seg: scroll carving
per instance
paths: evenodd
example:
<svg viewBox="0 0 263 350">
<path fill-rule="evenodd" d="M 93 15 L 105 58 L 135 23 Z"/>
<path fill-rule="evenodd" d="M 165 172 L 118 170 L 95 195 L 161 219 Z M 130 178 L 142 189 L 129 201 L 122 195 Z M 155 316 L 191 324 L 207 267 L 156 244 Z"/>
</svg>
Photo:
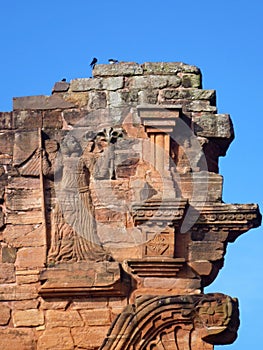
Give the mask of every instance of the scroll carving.
<svg viewBox="0 0 263 350">
<path fill-rule="evenodd" d="M 201 295 L 148 297 L 141 297 L 134 306 L 130 305 L 125 309 L 112 326 L 104 343 L 99 350 L 168 350 L 172 349 L 181 350 L 192 350 L 199 347 L 203 349 L 212 349 L 211 344 L 218 344 L 218 339 L 220 339 L 220 333 L 224 332 L 224 344 L 228 344 L 235 339 L 239 321 L 237 309 L 238 305 L 236 300 L 222 294 L 210 294 L 206 295 Z"/>
</svg>

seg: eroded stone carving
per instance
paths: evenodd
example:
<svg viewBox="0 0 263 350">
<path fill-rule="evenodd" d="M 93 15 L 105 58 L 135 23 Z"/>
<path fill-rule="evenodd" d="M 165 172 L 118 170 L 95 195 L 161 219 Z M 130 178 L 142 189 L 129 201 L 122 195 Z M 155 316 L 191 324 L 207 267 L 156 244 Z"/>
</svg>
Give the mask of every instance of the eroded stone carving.
<svg viewBox="0 0 263 350">
<path fill-rule="evenodd" d="M 207 295 L 167 296 L 149 297 L 145 296 L 137 299 L 134 305 L 130 305 L 121 313 L 116 321 L 112 326 L 106 339 L 100 350 L 162 350 L 176 349 L 177 350 L 210 349 L 214 348 L 209 344 L 227 344 L 231 342 L 235 339 L 238 326 L 238 306 L 236 300 L 222 294 L 211 294 Z M 220 334 L 224 332 L 224 339 L 220 339 Z"/>
<path fill-rule="evenodd" d="M 54 209 L 52 226 L 51 231 L 51 244 L 48 255 L 48 259 L 49 263 L 54 263 L 66 261 L 96 260 L 96 261 L 108 259 L 109 257 L 102 247 L 96 232 L 96 226 L 95 215 L 89 188 L 91 173 L 95 164 L 93 159 L 90 156 L 92 144 L 88 145 L 81 157 L 81 148 L 79 143 L 73 136 L 69 135 L 61 142 L 61 155 L 56 164 L 56 172 L 61 172 L 61 179 L 57 185 L 58 202 Z"/>
<path fill-rule="evenodd" d="M 203 90 L 200 69 L 179 62 L 134 64 L 121 62 L 115 65 L 97 65 L 93 71 L 94 77 L 77 79 L 65 84 L 56 83 L 51 96 L 32 96 L 14 99 L 14 111 L 0 115 L 0 348 L 20 348 L 34 350 L 70 350 L 74 348 L 93 350 L 212 350 L 214 344 L 229 344 L 235 339 L 239 321 L 236 300 L 221 294 L 203 295 L 203 288 L 212 282 L 222 266 L 227 244 L 248 230 L 261 224 L 261 216 L 257 205 L 224 204 L 222 197 L 223 177 L 218 174 L 218 157 L 225 154 L 234 136 L 231 120 L 227 114 L 217 114 L 214 90 Z"/>
</svg>

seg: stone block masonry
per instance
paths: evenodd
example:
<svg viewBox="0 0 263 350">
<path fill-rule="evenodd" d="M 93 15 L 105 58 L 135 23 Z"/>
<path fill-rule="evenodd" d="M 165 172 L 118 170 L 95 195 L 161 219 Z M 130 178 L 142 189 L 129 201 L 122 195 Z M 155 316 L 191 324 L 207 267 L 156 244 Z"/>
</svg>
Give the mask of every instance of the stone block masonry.
<svg viewBox="0 0 263 350">
<path fill-rule="evenodd" d="M 261 216 L 257 204 L 227 204 L 222 201 L 223 178 L 219 173 L 218 158 L 225 155 L 234 137 L 233 126 L 229 114 L 218 112 L 216 105 L 216 91 L 202 89 L 202 74 L 198 67 L 179 62 L 147 62 L 143 64 L 121 62 L 114 64 L 94 66 L 92 78 L 81 78 L 55 83 L 50 96 L 30 96 L 14 98 L 13 111 L 0 114 L 0 349 L 33 350 L 189 350 L 212 350 L 216 344 L 230 344 L 236 339 L 239 322 L 238 300 L 219 293 L 205 295 L 202 289 L 213 281 L 222 267 L 227 245 L 245 232 L 261 224 Z"/>
</svg>

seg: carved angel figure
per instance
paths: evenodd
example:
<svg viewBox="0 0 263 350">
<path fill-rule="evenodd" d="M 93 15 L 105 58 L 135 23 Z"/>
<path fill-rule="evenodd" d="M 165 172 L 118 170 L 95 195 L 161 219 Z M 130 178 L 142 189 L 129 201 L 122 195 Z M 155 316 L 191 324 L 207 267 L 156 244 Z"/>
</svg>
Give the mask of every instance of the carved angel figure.
<svg viewBox="0 0 263 350">
<path fill-rule="evenodd" d="M 55 172 L 56 196 L 58 200 L 53 211 L 53 218 L 51 226 L 51 239 L 50 248 L 48 254 L 48 263 L 54 263 L 72 261 L 93 260 L 98 261 L 111 259 L 102 246 L 97 234 L 94 208 L 90 192 L 90 177 L 95 165 L 95 159 L 91 149 L 94 148 L 94 141 L 89 142 L 83 154 L 80 145 L 74 136 L 69 135 L 62 141 L 60 154 L 57 158 Z"/>
</svg>

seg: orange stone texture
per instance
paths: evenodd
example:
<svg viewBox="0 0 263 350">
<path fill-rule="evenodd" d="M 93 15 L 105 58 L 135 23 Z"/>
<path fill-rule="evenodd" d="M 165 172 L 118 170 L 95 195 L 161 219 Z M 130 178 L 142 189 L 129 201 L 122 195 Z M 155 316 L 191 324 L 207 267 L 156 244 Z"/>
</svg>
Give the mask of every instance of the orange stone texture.
<svg viewBox="0 0 263 350">
<path fill-rule="evenodd" d="M 0 112 L 0 350 L 212 350 L 214 345 L 229 344 L 236 340 L 239 323 L 238 299 L 220 293 L 204 294 L 204 288 L 213 282 L 223 265 L 227 246 L 243 233 L 261 224 L 261 215 L 257 204 L 226 204 L 222 199 L 223 178 L 219 173 L 218 158 L 224 156 L 234 137 L 233 126 L 229 115 L 217 113 L 215 90 L 202 89 L 202 76 L 198 67 L 178 62 L 148 62 L 143 64 L 121 62 L 116 64 L 96 65 L 93 70 L 93 77 L 56 82 L 50 96 L 30 96 L 13 99 L 13 112 Z"/>
</svg>

